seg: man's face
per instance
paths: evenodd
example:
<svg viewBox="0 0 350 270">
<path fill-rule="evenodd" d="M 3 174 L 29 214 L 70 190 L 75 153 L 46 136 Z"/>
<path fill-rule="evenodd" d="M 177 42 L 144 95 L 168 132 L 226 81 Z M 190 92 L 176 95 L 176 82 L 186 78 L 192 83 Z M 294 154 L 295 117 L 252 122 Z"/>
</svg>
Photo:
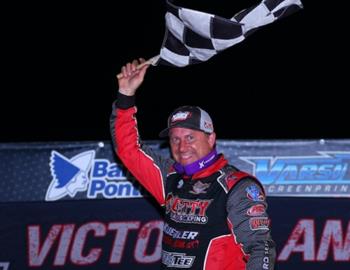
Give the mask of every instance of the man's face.
<svg viewBox="0 0 350 270">
<path fill-rule="evenodd" d="M 172 154 L 175 161 L 183 165 L 187 165 L 196 161 L 207 155 L 213 149 L 215 142 L 215 132 L 209 135 L 201 131 L 194 130 L 186 128 L 175 127 L 170 130 L 169 135 L 170 145 Z"/>
</svg>

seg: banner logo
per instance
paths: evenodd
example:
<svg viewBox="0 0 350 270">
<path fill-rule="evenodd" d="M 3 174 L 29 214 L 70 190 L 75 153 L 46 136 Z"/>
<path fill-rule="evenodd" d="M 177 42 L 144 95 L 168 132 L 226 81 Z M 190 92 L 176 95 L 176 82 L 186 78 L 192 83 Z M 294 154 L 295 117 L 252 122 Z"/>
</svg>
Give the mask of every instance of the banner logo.
<svg viewBox="0 0 350 270">
<path fill-rule="evenodd" d="M 350 152 L 317 152 L 319 155 L 311 156 L 289 156 L 261 157 L 257 156 L 249 157 L 240 157 L 241 160 L 253 165 L 253 174 L 261 181 L 269 195 L 279 195 L 283 196 L 288 195 L 303 196 L 307 195 L 312 196 L 330 196 L 328 195 L 350 197 L 350 173 L 349 169 L 350 159 Z"/>
<path fill-rule="evenodd" d="M 78 197 L 77 193 L 85 191 L 87 193 L 79 195 L 80 197 L 92 199 L 99 198 L 113 199 L 118 198 L 129 198 L 142 197 L 140 185 L 132 181 L 134 179 L 127 179 L 126 174 L 122 166 L 105 159 L 95 159 L 95 151 L 93 150 L 83 152 L 69 158 L 58 152 L 53 150 L 51 153 L 49 164 L 52 180 L 47 190 L 45 200 L 48 201 L 55 201 L 67 196 L 71 198 Z"/>
<path fill-rule="evenodd" d="M 95 156 L 95 151 L 87 151 L 79 154 L 69 159 L 59 153 L 52 150 L 50 160 L 50 169 L 53 179 L 47 191 L 46 196 L 46 201 L 54 201 L 66 196 L 74 197 L 78 191 L 84 191 L 87 189 L 89 180 L 88 173 L 91 167 L 93 160 Z"/>
</svg>

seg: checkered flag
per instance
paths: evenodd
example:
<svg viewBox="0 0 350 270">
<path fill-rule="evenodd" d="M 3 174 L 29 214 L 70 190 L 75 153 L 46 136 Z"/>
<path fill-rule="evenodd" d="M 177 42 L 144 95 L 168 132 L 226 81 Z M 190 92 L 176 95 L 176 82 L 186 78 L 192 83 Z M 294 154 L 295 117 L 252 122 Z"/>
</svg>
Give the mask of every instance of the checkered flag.
<svg viewBox="0 0 350 270">
<path fill-rule="evenodd" d="M 244 40 L 247 36 L 260 27 L 273 22 L 290 14 L 295 12 L 303 7 L 300 0 L 263 0 L 260 4 L 244 10 L 234 15 L 230 20 L 216 15 L 176 6 L 172 3 L 175 0 L 167 0 L 167 11 L 165 16 L 166 22 L 166 31 L 160 55 L 154 58 L 152 64 L 157 65 L 168 65 L 181 67 L 206 61 L 218 53 Z"/>
</svg>

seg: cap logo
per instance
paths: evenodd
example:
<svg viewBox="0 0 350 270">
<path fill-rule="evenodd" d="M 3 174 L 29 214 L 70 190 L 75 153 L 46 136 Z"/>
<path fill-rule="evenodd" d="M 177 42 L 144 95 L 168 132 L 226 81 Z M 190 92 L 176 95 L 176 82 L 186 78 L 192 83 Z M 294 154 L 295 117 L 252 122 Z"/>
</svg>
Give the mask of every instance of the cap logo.
<svg viewBox="0 0 350 270">
<path fill-rule="evenodd" d="M 187 112 L 180 112 L 182 111 L 178 112 L 172 116 L 171 121 L 172 123 L 178 121 L 183 121 L 185 120 L 191 116 L 191 112 L 185 111 Z"/>
<path fill-rule="evenodd" d="M 205 121 L 204 124 L 204 128 L 208 130 L 211 130 L 212 132 L 213 128 L 213 124 L 211 122 Z"/>
</svg>

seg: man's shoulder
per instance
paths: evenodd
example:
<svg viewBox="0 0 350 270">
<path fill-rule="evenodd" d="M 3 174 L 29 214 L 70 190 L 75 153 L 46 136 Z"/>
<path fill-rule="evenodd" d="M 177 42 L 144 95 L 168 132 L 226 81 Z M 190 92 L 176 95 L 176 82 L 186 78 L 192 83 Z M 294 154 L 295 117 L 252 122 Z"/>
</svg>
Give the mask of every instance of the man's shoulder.
<svg viewBox="0 0 350 270">
<path fill-rule="evenodd" d="M 255 177 L 247 172 L 239 170 L 239 169 L 232 165 L 228 164 L 224 167 L 223 167 L 221 171 L 222 173 L 221 178 L 220 176 L 218 180 L 227 193 L 239 182 L 242 180 L 250 180 L 255 182 L 259 182 Z"/>
</svg>

